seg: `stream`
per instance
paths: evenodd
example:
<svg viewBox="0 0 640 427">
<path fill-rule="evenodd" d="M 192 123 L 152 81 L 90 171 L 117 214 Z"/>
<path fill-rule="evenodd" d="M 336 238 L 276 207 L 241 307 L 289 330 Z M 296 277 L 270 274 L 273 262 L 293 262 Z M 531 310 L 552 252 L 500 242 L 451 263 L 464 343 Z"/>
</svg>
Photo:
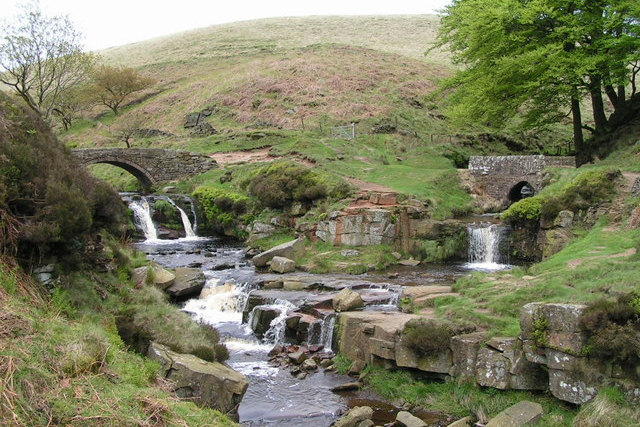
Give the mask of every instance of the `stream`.
<svg viewBox="0 0 640 427">
<path fill-rule="evenodd" d="M 239 421 L 244 426 L 263 426 L 286 427 L 292 426 L 327 427 L 342 413 L 351 407 L 365 404 L 376 408 L 376 416 L 380 422 L 391 422 L 398 409 L 369 392 L 333 393 L 331 388 L 354 379 L 321 369 L 309 372 L 305 378 L 296 377 L 287 369 L 270 363 L 268 354 L 275 345 L 289 343 L 317 346 L 326 358 L 332 357 L 333 327 L 336 316 L 320 308 L 316 310 L 321 320 L 310 324 L 302 342 L 299 337 L 285 337 L 285 323 L 288 315 L 310 301 L 321 307 L 326 294 L 346 287 L 358 289 L 366 303 L 365 310 L 396 311 L 399 297 L 404 287 L 437 284 L 451 284 L 460 276 L 474 270 L 506 268 L 497 254 L 483 256 L 479 245 L 489 246 L 489 251 L 497 251 L 504 230 L 487 230 L 495 225 L 474 222 L 469 228 L 471 238 L 469 262 L 415 267 L 398 267 L 384 273 L 359 275 L 333 274 L 317 275 L 297 272 L 280 275 L 257 272 L 245 255 L 245 248 L 239 241 L 222 238 L 197 236 L 189 216 L 180 208 L 186 237 L 172 240 L 158 239 L 147 198 L 128 199 L 129 207 L 134 212 L 136 225 L 144 233 L 146 240 L 135 244 L 137 249 L 165 268 L 188 267 L 202 269 L 207 281 L 199 297 L 181 302 L 181 308 L 199 322 L 216 327 L 231 356 L 226 364 L 248 377 L 249 387 L 238 409 Z M 322 285 L 294 291 L 265 290 L 261 287 L 272 280 L 297 281 Z M 271 314 L 271 319 L 264 331 L 257 331 L 255 317 L 259 311 Z M 444 417 L 439 413 L 419 414 L 428 424 L 437 425 Z"/>
</svg>

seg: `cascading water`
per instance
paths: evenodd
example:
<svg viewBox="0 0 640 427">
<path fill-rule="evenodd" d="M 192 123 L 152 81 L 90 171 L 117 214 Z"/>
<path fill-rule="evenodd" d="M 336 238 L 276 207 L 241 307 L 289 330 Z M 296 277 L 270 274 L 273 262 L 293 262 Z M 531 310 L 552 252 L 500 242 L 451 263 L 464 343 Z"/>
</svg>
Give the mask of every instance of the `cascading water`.
<svg viewBox="0 0 640 427">
<path fill-rule="evenodd" d="M 473 268 L 490 270 L 503 269 L 508 267 L 508 257 L 503 254 L 502 248 L 508 241 L 506 240 L 508 228 L 501 224 L 483 223 L 472 223 L 467 228 L 469 236 L 468 259 L 469 266 Z"/>
<path fill-rule="evenodd" d="M 146 241 L 157 241 L 158 239 L 156 227 L 151 217 L 151 212 L 149 204 L 146 198 L 142 198 L 139 200 L 132 200 L 129 204 L 129 208 L 134 212 L 134 221 L 136 225 L 144 233 Z"/>
<path fill-rule="evenodd" d="M 166 197 L 167 201 L 170 203 L 179 211 L 181 218 L 186 237 L 192 239 L 198 237 L 195 232 L 187 215 L 184 210 L 177 205 L 170 197 Z M 195 219 L 195 213 L 194 216 Z"/>
</svg>

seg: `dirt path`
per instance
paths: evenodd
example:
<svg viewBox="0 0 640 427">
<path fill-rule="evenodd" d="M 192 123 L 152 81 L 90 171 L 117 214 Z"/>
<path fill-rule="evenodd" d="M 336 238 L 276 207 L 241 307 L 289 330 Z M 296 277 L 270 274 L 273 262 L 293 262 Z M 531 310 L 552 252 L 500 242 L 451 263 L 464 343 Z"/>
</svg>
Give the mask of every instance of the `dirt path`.
<svg viewBox="0 0 640 427">
<path fill-rule="evenodd" d="M 258 149 L 243 151 L 224 152 L 211 154 L 210 157 L 223 167 L 227 165 L 242 163 L 266 162 L 275 161 L 278 157 L 269 154 L 270 146 Z"/>
<path fill-rule="evenodd" d="M 631 248 L 626 251 L 621 253 L 608 255 L 604 255 L 591 257 L 580 258 L 568 261 L 567 266 L 568 269 L 575 269 L 582 264 L 587 261 L 606 259 L 611 259 L 627 257 L 634 255 L 636 252 L 636 248 Z"/>
<path fill-rule="evenodd" d="M 367 182 L 354 178 L 344 178 L 349 182 L 357 187 L 363 191 L 374 191 L 386 193 L 397 193 L 397 191 L 385 186 L 373 183 Z"/>
</svg>

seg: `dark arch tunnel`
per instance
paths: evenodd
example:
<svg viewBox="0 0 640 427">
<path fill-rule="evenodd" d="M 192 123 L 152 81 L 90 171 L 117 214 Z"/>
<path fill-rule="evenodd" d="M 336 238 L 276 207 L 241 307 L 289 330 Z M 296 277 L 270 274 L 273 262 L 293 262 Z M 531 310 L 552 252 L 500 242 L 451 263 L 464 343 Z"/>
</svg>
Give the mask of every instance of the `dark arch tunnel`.
<svg viewBox="0 0 640 427">
<path fill-rule="evenodd" d="M 153 179 L 148 172 L 144 170 L 139 166 L 119 161 L 100 160 L 100 161 L 91 162 L 84 165 L 87 166 L 94 164 L 107 164 L 118 167 L 128 172 L 136 178 L 140 183 L 142 187 L 144 193 L 150 193 L 155 183 Z"/>
<path fill-rule="evenodd" d="M 535 195 L 535 189 L 529 182 L 525 181 L 520 181 L 509 190 L 507 197 L 508 203 L 511 204 L 528 197 Z"/>
</svg>

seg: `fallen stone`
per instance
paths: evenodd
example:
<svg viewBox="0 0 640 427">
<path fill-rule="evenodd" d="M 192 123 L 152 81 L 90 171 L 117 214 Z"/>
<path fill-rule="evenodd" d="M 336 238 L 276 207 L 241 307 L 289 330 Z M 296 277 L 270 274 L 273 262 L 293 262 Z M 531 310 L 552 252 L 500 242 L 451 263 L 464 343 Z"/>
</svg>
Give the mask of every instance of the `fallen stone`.
<svg viewBox="0 0 640 427">
<path fill-rule="evenodd" d="M 375 423 L 371 420 L 364 420 L 360 422 L 359 422 L 356 427 L 371 427 L 375 426 Z"/>
<path fill-rule="evenodd" d="M 358 375 L 363 371 L 366 366 L 366 362 L 362 361 L 354 361 L 351 365 L 348 371 L 348 375 Z"/>
<path fill-rule="evenodd" d="M 396 417 L 396 424 L 402 427 L 427 427 L 427 425 L 424 421 L 417 417 L 406 411 L 399 411 Z"/>
<path fill-rule="evenodd" d="M 325 368 L 325 369 L 332 365 L 333 365 L 333 361 L 330 359 L 324 359 L 319 362 L 320 367 Z"/>
<path fill-rule="evenodd" d="M 448 427 L 468 427 L 472 425 L 472 417 L 468 416 L 466 417 L 465 417 L 455 421 L 447 426 Z"/>
<path fill-rule="evenodd" d="M 336 392 L 355 390 L 359 389 L 362 387 L 362 383 L 358 381 L 359 382 L 351 382 L 339 385 L 332 388 L 331 387 L 331 391 Z"/>
<path fill-rule="evenodd" d="M 557 216 L 554 220 L 553 225 L 554 227 L 567 228 L 571 227 L 574 219 L 574 213 L 569 210 L 564 210 L 559 212 Z"/>
<path fill-rule="evenodd" d="M 333 297 L 332 304 L 335 311 L 338 312 L 348 311 L 363 307 L 364 306 L 364 302 L 360 295 L 356 292 L 351 290 L 352 289 L 345 288 Z"/>
<path fill-rule="evenodd" d="M 416 266 L 420 264 L 421 262 L 421 261 L 410 258 L 411 259 L 402 260 L 398 262 L 398 264 L 406 266 Z"/>
<path fill-rule="evenodd" d="M 301 367 L 303 370 L 308 371 L 317 370 L 318 368 L 318 366 L 316 362 L 312 359 L 307 359 L 302 362 Z"/>
<path fill-rule="evenodd" d="M 252 261 L 256 267 L 263 267 L 276 256 L 284 257 L 294 261 L 300 258 L 304 253 L 304 238 L 300 238 L 298 239 L 284 243 L 257 255 L 253 257 Z"/>
<path fill-rule="evenodd" d="M 274 256 L 271 260 L 270 265 L 270 269 L 275 272 L 280 274 L 289 273 L 295 271 L 295 261 L 285 257 L 278 256 Z"/>
<path fill-rule="evenodd" d="M 535 424 L 540 419 L 544 413 L 542 406 L 540 404 L 528 401 L 523 401 L 508 408 L 500 413 L 487 423 L 485 427 L 521 427 Z"/>
<path fill-rule="evenodd" d="M 357 406 L 348 411 L 348 412 L 332 424 L 333 427 L 356 427 L 361 422 L 366 420 L 370 420 L 373 416 L 373 409 L 367 406 Z"/>
<path fill-rule="evenodd" d="M 361 253 L 357 250 L 348 250 L 350 249 L 341 251 L 341 256 L 346 257 L 353 257 L 361 255 L 359 254 Z"/>
<path fill-rule="evenodd" d="M 288 354 L 288 358 L 294 363 L 299 365 L 303 363 L 307 358 L 307 354 L 301 351 L 297 351 L 297 352 L 290 353 Z"/>
<path fill-rule="evenodd" d="M 243 375 L 218 362 L 207 362 L 192 355 L 176 353 L 162 345 L 152 342 L 148 350 L 148 356 L 153 360 L 157 361 L 161 366 L 161 375 L 174 383 L 175 394 L 180 398 L 192 401 L 198 405 L 213 408 L 224 413 L 235 413 L 240 402 L 248 386 L 248 382 Z"/>
<path fill-rule="evenodd" d="M 176 268 L 174 272 L 175 276 L 174 283 L 165 290 L 171 297 L 181 297 L 199 294 L 205 284 L 206 280 L 202 271 L 198 269 L 188 268 Z"/>
</svg>

